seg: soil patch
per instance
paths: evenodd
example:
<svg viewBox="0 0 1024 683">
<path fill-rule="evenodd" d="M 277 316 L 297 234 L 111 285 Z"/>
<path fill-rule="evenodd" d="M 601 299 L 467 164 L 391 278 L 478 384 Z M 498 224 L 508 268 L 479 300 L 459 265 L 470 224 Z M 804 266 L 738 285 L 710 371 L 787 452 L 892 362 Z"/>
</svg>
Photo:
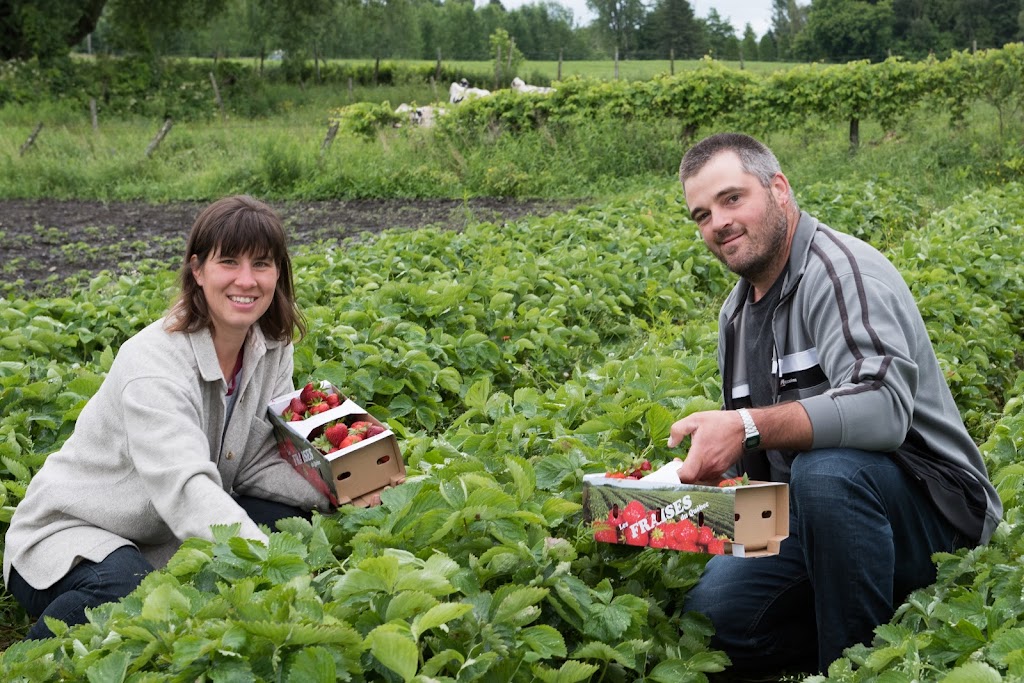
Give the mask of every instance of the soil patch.
<svg viewBox="0 0 1024 683">
<path fill-rule="evenodd" d="M 175 269 L 181 258 L 186 236 L 197 214 L 209 202 L 180 202 L 157 205 L 139 202 L 116 202 L 45 200 L 0 200 L 0 271 L 4 282 L 26 295 L 60 292 L 69 279 L 80 279 L 103 270 L 122 272 L 150 258 Z M 503 223 L 531 215 L 545 215 L 570 209 L 574 202 L 526 201 L 481 198 L 465 200 L 368 200 L 271 203 L 286 225 L 292 245 L 342 240 L 393 228 L 408 229 L 435 226 L 458 230 L 473 222 L 489 221 Z"/>
</svg>

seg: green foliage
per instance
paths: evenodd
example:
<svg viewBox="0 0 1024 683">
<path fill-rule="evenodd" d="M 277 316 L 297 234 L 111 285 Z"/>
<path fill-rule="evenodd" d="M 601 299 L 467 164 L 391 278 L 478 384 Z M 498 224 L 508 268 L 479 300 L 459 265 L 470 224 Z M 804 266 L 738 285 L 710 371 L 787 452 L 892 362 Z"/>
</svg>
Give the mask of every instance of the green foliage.
<svg viewBox="0 0 1024 683">
<path fill-rule="evenodd" d="M 588 680 L 693 680 L 728 667 L 728 659 L 707 647 L 708 625 L 680 611 L 681 600 L 699 576 L 707 556 L 597 544 L 581 525 L 581 476 L 620 467 L 642 453 L 658 465 L 677 455 L 663 444 L 671 421 L 693 410 L 717 405 L 720 394 L 715 356 L 717 309 L 733 280 L 699 242 L 675 191 L 651 191 L 639 197 L 502 225 L 476 223 L 461 231 L 386 232 L 373 239 L 301 250 L 294 257 L 298 295 L 311 327 L 296 351 L 296 380 L 327 378 L 397 429 L 409 472 L 409 482 L 384 493 L 382 506 L 285 523 L 267 546 L 238 538 L 230 528 L 216 529 L 215 541 L 188 540 L 166 567 L 121 602 L 90 610 L 89 623 L 71 628 L 52 622 L 58 638 L 11 646 L 0 658 L 4 680 L 194 680 L 203 676 L 257 680 Z M 979 441 L 1007 510 L 1005 523 L 989 547 L 939 557 L 939 581 L 910 597 L 870 647 L 855 647 L 828 671 L 828 679 L 858 681 L 898 675 L 931 682 L 944 676 L 1015 675 L 1019 672 L 1020 548 L 1023 378 L 1016 356 L 1024 315 L 1024 270 L 1003 256 L 1024 238 L 1024 189 L 1018 183 L 966 195 L 937 211 L 896 183 L 875 181 L 861 185 L 818 183 L 800 195 L 804 208 L 873 242 L 890 255 L 912 286 L 966 421 Z M 34 472 L 67 437 L 85 400 L 96 391 L 120 343 L 161 313 L 174 279 L 169 272 L 99 281 L 72 299 L 0 300 L 0 528 L 7 523 Z M 25 619 L 12 607 L 13 624 Z"/>
</svg>

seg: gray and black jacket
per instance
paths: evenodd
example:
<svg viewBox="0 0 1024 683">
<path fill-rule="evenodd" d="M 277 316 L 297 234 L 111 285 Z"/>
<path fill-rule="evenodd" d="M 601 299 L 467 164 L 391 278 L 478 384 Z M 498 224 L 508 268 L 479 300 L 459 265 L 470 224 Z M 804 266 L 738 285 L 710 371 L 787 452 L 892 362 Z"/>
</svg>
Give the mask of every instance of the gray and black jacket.
<svg viewBox="0 0 1024 683">
<path fill-rule="evenodd" d="M 936 357 L 918 307 L 899 272 L 881 253 L 861 240 L 829 228 L 805 212 L 800 217 L 773 322 L 774 344 L 772 370 L 775 377 L 775 403 L 798 400 L 807 412 L 813 429 L 812 449 L 846 447 L 888 454 L 922 484 L 948 519 L 965 536 L 985 544 L 991 536 L 1002 515 L 1002 505 L 989 479 L 979 450 L 967 432 Z M 720 315 L 719 361 L 726 409 L 750 407 L 750 394 L 739 327 L 750 284 L 742 278 L 725 302 Z M 743 467 L 753 478 L 769 478 L 768 458 L 762 453 L 744 456 Z M 790 461 L 796 453 L 770 452 L 771 459 Z"/>
</svg>

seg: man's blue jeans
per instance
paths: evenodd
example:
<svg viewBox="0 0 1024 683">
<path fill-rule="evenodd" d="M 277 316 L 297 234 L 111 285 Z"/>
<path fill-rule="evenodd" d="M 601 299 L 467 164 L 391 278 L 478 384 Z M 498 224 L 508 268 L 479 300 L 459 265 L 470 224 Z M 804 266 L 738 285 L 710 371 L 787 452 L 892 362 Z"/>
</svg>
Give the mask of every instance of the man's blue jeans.
<svg viewBox="0 0 1024 683">
<path fill-rule="evenodd" d="M 38 619 L 29 630 L 27 639 L 47 638 L 53 636 L 41 616 L 50 616 L 72 625 L 86 622 L 85 609 L 118 600 L 132 592 L 153 568 L 135 546 L 122 546 L 98 563 L 84 560 L 75 565 L 64 577 L 48 588 L 40 590 L 29 585 L 12 566 L 7 588 L 33 619 Z M 272 501 L 245 496 L 236 496 L 236 500 L 256 523 L 275 528 L 277 520 L 298 515 L 310 520 L 311 515 L 301 509 Z"/>
<path fill-rule="evenodd" d="M 687 595 L 685 609 L 707 614 L 716 629 L 710 645 L 726 652 L 732 660 L 734 673 L 763 673 L 795 668 L 823 671 L 851 645 L 871 642 L 875 626 L 889 622 L 896 608 L 911 591 L 934 582 L 936 569 L 930 555 L 939 551 L 952 551 L 965 544 L 922 490 L 888 455 L 849 449 L 824 449 L 801 454 L 793 461 L 790 485 L 791 529 L 777 556 L 759 558 L 713 557 L 699 582 Z"/>
</svg>

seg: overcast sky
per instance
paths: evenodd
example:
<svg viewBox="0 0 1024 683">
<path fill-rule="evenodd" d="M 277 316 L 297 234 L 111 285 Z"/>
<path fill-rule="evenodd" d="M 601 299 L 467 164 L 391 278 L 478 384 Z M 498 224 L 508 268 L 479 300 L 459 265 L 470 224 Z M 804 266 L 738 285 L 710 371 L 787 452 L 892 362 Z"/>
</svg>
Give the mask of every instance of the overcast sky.
<svg viewBox="0 0 1024 683">
<path fill-rule="evenodd" d="M 749 22 L 759 38 L 770 28 L 772 0 L 689 0 L 696 16 L 702 18 L 706 17 L 709 9 L 715 8 L 721 17 L 731 23 L 741 38 L 745 25 Z M 586 6 L 586 0 L 553 0 L 572 10 L 577 24 L 587 24 L 594 16 Z M 534 0 L 501 0 L 506 9 L 511 9 L 536 1 Z M 483 3 L 477 0 L 477 6 Z"/>
</svg>

